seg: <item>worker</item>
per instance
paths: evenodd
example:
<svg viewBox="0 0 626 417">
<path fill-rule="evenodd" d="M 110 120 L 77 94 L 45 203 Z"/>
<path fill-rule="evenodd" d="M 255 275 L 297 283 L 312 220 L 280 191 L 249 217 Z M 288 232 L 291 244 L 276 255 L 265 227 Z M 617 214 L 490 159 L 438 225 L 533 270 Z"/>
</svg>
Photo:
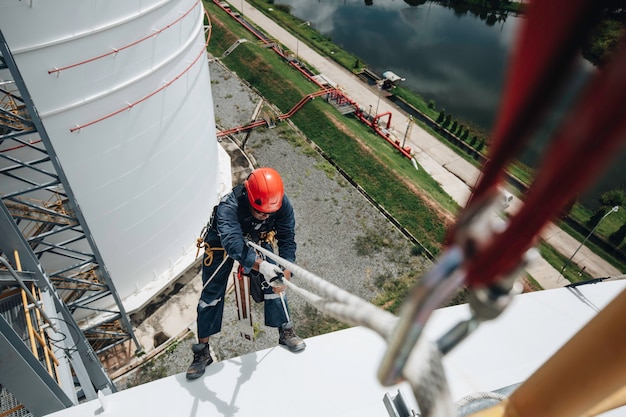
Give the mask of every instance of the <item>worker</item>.
<svg viewBox="0 0 626 417">
<path fill-rule="evenodd" d="M 196 379 L 203 375 L 206 367 L 212 363 L 209 346 L 209 337 L 221 331 L 225 294 L 229 275 L 236 260 L 243 269 L 244 274 L 260 274 L 265 282 L 263 294 L 265 325 L 278 328 L 279 342 L 293 352 L 299 352 L 305 349 L 305 342 L 296 335 L 293 324 L 289 319 L 288 307 L 284 293 L 286 286 L 279 279 L 291 279 L 291 273 L 266 259 L 245 243 L 249 240 L 269 249 L 276 244 L 280 257 L 295 263 L 296 246 L 295 239 L 295 219 L 292 206 L 284 191 L 282 179 L 277 171 L 266 166 L 252 171 L 243 184 L 236 185 L 230 193 L 223 197 L 213 211 L 205 239 L 205 249 L 202 272 L 203 288 L 197 308 L 197 321 L 198 343 L 192 345 L 194 358 L 186 373 L 186 379 Z"/>
</svg>

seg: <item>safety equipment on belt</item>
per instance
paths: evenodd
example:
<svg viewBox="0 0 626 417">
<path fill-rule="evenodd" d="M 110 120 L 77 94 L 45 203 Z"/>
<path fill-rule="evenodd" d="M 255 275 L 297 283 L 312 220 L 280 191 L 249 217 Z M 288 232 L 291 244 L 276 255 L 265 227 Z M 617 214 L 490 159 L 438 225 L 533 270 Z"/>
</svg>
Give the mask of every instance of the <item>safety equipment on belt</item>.
<svg viewBox="0 0 626 417">
<path fill-rule="evenodd" d="M 241 336 L 246 339 L 251 341 L 254 340 L 254 333 L 253 322 L 251 312 L 251 305 L 250 300 L 251 290 L 250 286 L 252 283 L 250 279 L 244 273 L 243 267 L 239 265 L 236 272 L 233 273 L 234 278 L 235 296 L 238 314 L 238 322 Z"/>
<path fill-rule="evenodd" d="M 281 207 L 284 194 L 284 188 L 282 179 L 277 171 L 268 167 L 263 167 L 255 170 L 250 173 L 244 184 L 247 191 L 248 199 L 252 207 L 256 210 L 263 213 L 272 213 L 278 211 Z"/>
<path fill-rule="evenodd" d="M 259 266 L 259 272 L 263 275 L 266 282 L 270 285 L 274 287 L 283 285 L 281 278 L 283 277 L 283 271 L 278 265 L 272 264 L 267 261 L 262 261 Z"/>
</svg>

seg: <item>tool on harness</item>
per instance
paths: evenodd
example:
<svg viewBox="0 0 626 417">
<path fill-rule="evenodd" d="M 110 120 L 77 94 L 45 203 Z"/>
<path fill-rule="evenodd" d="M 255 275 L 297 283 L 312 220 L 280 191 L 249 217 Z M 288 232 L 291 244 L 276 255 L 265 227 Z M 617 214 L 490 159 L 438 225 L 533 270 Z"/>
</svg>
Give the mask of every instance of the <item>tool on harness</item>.
<svg viewBox="0 0 626 417">
<path fill-rule="evenodd" d="M 269 286 L 261 276 L 261 274 L 256 271 L 251 270 L 248 275 L 250 282 L 250 294 L 252 298 L 255 302 L 259 303 L 264 301 L 264 290 L 269 287 Z"/>
<path fill-rule="evenodd" d="M 251 311 L 250 294 L 250 287 L 251 283 L 247 276 L 244 273 L 243 267 L 239 265 L 236 272 L 233 273 L 234 278 L 235 296 L 238 313 L 238 324 L 241 336 L 246 339 L 252 341 L 254 340 L 254 331 Z"/>
<path fill-rule="evenodd" d="M 260 262 L 258 274 L 251 271 L 251 274 L 245 274 L 243 268 L 240 264 L 234 274 L 235 299 L 238 313 L 238 323 L 241 336 L 250 341 L 254 341 L 254 333 L 251 306 L 251 298 L 256 302 L 260 302 L 264 301 L 264 289 L 271 287 L 277 287 L 284 286 L 283 279 L 284 275 L 282 269 L 278 266 L 264 260 Z M 288 321 L 289 319 L 286 305 L 282 293 L 280 293 L 281 302 Z M 264 236 L 272 240 L 274 234 L 269 233 Z"/>
</svg>

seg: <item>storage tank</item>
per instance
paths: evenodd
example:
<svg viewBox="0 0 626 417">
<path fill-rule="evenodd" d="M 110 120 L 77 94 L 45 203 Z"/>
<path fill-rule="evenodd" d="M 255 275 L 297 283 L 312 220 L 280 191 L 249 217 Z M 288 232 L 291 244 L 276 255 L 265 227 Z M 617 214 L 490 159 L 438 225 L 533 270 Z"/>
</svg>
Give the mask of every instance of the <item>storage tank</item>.
<svg viewBox="0 0 626 417">
<path fill-rule="evenodd" d="M 71 0 L 38 1 L 0 0 L 0 27 L 34 102 L 58 159 L 127 313 L 140 308 L 188 268 L 196 258 L 196 240 L 219 194 L 230 185 L 230 164 L 227 155 L 217 143 L 207 56 L 203 4 L 198 0 Z"/>
</svg>

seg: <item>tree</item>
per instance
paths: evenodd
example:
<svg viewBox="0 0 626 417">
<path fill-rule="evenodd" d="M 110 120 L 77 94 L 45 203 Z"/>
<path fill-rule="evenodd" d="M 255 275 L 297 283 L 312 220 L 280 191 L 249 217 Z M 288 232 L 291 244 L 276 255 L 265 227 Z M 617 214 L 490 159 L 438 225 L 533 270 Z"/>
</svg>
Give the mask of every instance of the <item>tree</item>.
<svg viewBox="0 0 626 417">
<path fill-rule="evenodd" d="M 609 236 L 609 240 L 612 244 L 619 247 L 624 240 L 626 236 L 626 224 L 623 224 L 620 228 Z"/>
<path fill-rule="evenodd" d="M 449 129 L 453 134 L 456 131 L 457 127 L 457 122 L 455 119 L 454 121 L 451 128 Z"/>
<path fill-rule="evenodd" d="M 438 118 L 437 118 L 436 122 L 440 124 L 444 121 L 446 115 L 445 114 L 445 109 L 442 109 L 439 114 Z"/>
<path fill-rule="evenodd" d="M 626 194 L 624 190 L 620 189 L 616 189 L 605 192 L 600 195 L 599 200 L 601 206 L 606 207 L 610 207 L 619 206 L 624 207 L 626 202 Z"/>
<path fill-rule="evenodd" d="M 599 222 L 603 218 L 607 212 L 609 210 L 616 206 L 623 206 L 626 201 L 626 196 L 624 190 L 618 189 L 616 190 L 612 190 L 602 193 L 598 199 L 600 206 L 596 211 L 589 219 L 585 224 L 589 227 L 595 227 Z"/>
</svg>

